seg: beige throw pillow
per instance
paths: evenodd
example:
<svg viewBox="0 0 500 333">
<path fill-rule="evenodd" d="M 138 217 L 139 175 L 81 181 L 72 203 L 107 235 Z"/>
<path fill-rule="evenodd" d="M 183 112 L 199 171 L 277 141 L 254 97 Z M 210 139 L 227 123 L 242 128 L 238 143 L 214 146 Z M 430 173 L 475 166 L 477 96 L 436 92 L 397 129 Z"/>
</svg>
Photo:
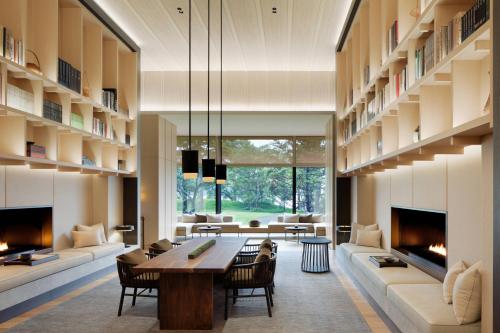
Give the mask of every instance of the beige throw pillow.
<svg viewBox="0 0 500 333">
<path fill-rule="evenodd" d="M 380 248 L 380 243 L 382 232 L 381 230 L 370 231 L 368 230 L 358 230 L 356 244 L 360 246 L 364 246 L 371 247 Z"/>
<path fill-rule="evenodd" d="M 207 219 L 206 223 L 222 223 L 223 221 L 222 215 L 219 214 L 215 215 L 208 214 L 206 215 Z"/>
<path fill-rule="evenodd" d="M 89 231 L 72 231 L 72 236 L 74 243 L 74 248 L 80 248 L 84 247 L 101 245 L 102 243 L 100 240 L 99 232 L 96 230 L 93 230 Z"/>
<path fill-rule="evenodd" d="M 125 262 L 126 263 L 135 266 L 147 261 L 146 255 L 143 250 L 139 248 L 135 250 L 119 256 L 119 258 Z"/>
<path fill-rule="evenodd" d="M 453 289 L 457 278 L 459 274 L 463 273 L 467 268 L 463 261 L 460 260 L 452 266 L 448 270 L 444 279 L 443 284 L 443 293 L 444 301 L 449 304 L 452 304 Z"/>
<path fill-rule="evenodd" d="M 453 290 L 452 302 L 453 304 L 453 310 L 456 318 L 459 324 L 467 324 L 475 322 L 481 318 L 481 274 L 480 272 L 481 262 L 478 262 L 467 269 L 457 277 Z"/>
<path fill-rule="evenodd" d="M 91 231 L 95 230 L 98 231 L 99 236 L 101 244 L 102 243 L 106 243 L 107 241 L 105 233 L 103 224 L 102 223 L 98 223 L 90 226 L 82 225 L 77 225 L 76 227 L 77 231 Z"/>
<path fill-rule="evenodd" d="M 195 215 L 183 214 L 182 217 L 182 223 L 196 223 L 196 217 Z"/>
<path fill-rule="evenodd" d="M 286 214 L 284 217 L 284 223 L 299 223 L 299 215 L 297 214 Z"/>
<path fill-rule="evenodd" d="M 371 231 L 378 230 L 378 226 L 377 224 L 367 225 L 363 225 L 356 223 L 352 223 L 351 230 L 350 238 L 349 243 L 356 244 L 357 242 L 357 234 L 358 230 L 366 230 Z"/>
</svg>

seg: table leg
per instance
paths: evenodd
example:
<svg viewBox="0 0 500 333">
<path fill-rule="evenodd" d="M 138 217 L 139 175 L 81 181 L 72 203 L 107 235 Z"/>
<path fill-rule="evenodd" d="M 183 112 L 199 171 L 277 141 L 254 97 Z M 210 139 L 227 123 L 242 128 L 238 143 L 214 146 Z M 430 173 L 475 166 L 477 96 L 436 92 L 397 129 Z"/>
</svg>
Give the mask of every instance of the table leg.
<svg viewBox="0 0 500 333">
<path fill-rule="evenodd" d="M 160 307 L 159 311 L 160 327 L 161 330 L 211 330 L 213 327 L 213 274 L 167 273 L 160 274 L 160 286 L 158 302 Z"/>
</svg>

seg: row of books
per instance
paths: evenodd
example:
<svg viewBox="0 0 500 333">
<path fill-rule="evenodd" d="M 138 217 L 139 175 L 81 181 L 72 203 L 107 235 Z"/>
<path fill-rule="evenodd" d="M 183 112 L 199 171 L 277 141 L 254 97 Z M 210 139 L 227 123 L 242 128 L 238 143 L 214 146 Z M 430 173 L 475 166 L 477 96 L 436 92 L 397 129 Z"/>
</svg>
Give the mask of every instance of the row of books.
<svg viewBox="0 0 500 333">
<path fill-rule="evenodd" d="M 372 98 L 366 105 L 367 117 L 367 122 L 371 121 L 377 114 L 376 102 L 376 98 Z"/>
<path fill-rule="evenodd" d="M 93 134 L 101 136 L 106 137 L 107 129 L 107 124 L 100 119 L 94 117 L 93 120 Z"/>
<path fill-rule="evenodd" d="M 33 93 L 29 92 L 7 82 L 7 106 L 29 113 L 33 113 L 34 107 L 34 97 Z"/>
<path fill-rule="evenodd" d="M 60 58 L 58 60 L 58 82 L 68 88 L 76 92 L 80 93 L 81 89 L 81 75 L 80 71 L 67 62 Z"/>
<path fill-rule="evenodd" d="M 408 73 L 407 66 L 405 66 L 400 72 L 394 75 L 393 86 L 395 94 L 395 98 L 397 98 L 401 95 L 407 90 L 409 86 Z"/>
<path fill-rule="evenodd" d="M 461 25 L 462 30 L 461 33 L 461 38 L 463 42 L 466 39 L 489 19 L 489 15 L 490 7 L 489 0 L 477 0 L 471 8 L 462 16 Z"/>
<path fill-rule="evenodd" d="M 441 61 L 459 45 L 461 44 L 462 26 L 461 22 L 464 12 L 460 11 L 449 22 L 446 26 L 440 27 L 439 32 L 436 36 L 437 62 Z"/>
<path fill-rule="evenodd" d="M 84 126 L 83 121 L 83 117 L 79 114 L 72 112 L 70 115 L 70 122 L 71 126 L 77 129 L 83 130 Z"/>
<path fill-rule="evenodd" d="M 428 37 L 423 46 L 415 51 L 415 80 L 418 80 L 424 76 L 427 72 L 433 68 L 435 63 L 434 50 L 434 31 Z"/>
<path fill-rule="evenodd" d="M 0 55 L 7 59 L 24 66 L 25 64 L 25 54 L 24 45 L 22 40 L 15 39 L 13 34 L 11 30 L 6 27 L 0 25 L 0 38 L 1 44 L 0 51 Z"/>
<path fill-rule="evenodd" d="M 27 147 L 26 152 L 26 156 L 29 157 L 44 159 L 46 158 L 46 149 L 45 147 L 40 145 L 36 145 L 35 142 L 32 142 L 28 141 L 26 147 Z"/>
<path fill-rule="evenodd" d="M 106 88 L 102 90 L 102 104 L 105 108 L 106 107 L 115 111 L 118 111 L 117 98 L 117 90 L 113 88 Z"/>
<path fill-rule="evenodd" d="M 368 65 L 364 68 L 363 73 L 363 77 L 364 81 L 363 82 L 365 86 L 368 85 L 368 84 L 370 80 L 370 66 Z"/>
<path fill-rule="evenodd" d="M 387 83 L 377 91 L 377 96 L 378 102 L 377 113 L 383 111 L 390 103 L 390 94 L 389 83 Z"/>
<path fill-rule="evenodd" d="M 388 55 L 392 53 L 397 46 L 399 42 L 398 35 L 399 31 L 398 30 L 398 20 L 396 19 L 391 26 L 388 32 L 388 41 L 387 46 L 388 48 L 387 53 Z"/>
<path fill-rule="evenodd" d="M 57 122 L 62 123 L 62 105 L 59 104 L 51 101 L 51 100 L 44 99 L 43 106 L 43 117 Z"/>
</svg>

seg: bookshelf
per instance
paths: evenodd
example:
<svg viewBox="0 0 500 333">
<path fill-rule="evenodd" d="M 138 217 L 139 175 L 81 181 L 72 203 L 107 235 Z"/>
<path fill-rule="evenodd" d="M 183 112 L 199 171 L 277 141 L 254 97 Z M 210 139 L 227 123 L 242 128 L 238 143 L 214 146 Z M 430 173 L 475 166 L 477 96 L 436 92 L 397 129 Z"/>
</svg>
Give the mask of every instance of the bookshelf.
<svg viewBox="0 0 500 333">
<path fill-rule="evenodd" d="M 1 38 L 7 38 L 15 43 L 12 53 L 7 54 L 2 47 L 0 55 L 0 164 L 5 165 L 28 165 L 32 168 L 54 169 L 89 174 L 116 175 L 135 175 L 137 162 L 138 62 L 138 54 L 132 50 L 78 0 L 0 0 L 0 14 Z M 27 149 L 30 142 L 45 149 L 45 158 L 31 157 Z M 105 105 L 103 96 L 111 88 L 116 103 Z M 39 63 L 40 71 L 32 68 L 28 63 Z"/>
<path fill-rule="evenodd" d="M 351 176 L 376 172 L 421 160 L 431 160 L 435 154 L 460 154 L 465 146 L 480 143 L 480 137 L 492 132 L 491 95 L 491 22 L 486 0 L 359 0 L 352 22 L 344 31 L 336 53 L 337 69 L 337 169 L 341 175 Z M 472 8 L 476 11 L 476 25 L 464 15 Z"/>
</svg>

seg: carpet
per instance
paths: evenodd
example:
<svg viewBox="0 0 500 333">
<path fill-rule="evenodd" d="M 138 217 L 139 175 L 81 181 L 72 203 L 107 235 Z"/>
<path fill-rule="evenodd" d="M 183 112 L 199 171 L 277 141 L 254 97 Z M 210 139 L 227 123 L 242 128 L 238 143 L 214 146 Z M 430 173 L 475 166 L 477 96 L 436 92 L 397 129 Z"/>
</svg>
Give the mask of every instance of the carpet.
<svg viewBox="0 0 500 333">
<path fill-rule="evenodd" d="M 235 333 L 265 333 L 269 332 L 280 333 L 363 332 L 370 332 L 368 325 L 358 311 L 333 271 L 329 273 L 318 274 L 304 273 L 300 270 L 301 246 L 291 242 L 279 242 L 277 269 L 275 278 L 276 286 L 274 298 L 273 317 L 269 319 L 264 298 L 251 298 L 241 299 L 229 309 L 229 320 L 223 321 L 224 293 L 222 289 L 217 289 L 215 295 L 215 305 L 216 311 L 214 332 Z M 117 277 L 113 279 L 97 287 L 11 328 L 8 333 L 30 333 L 34 332 L 55 333 L 115 333 L 135 332 L 140 333 L 159 332 L 159 326 L 156 317 L 156 299 L 138 298 L 136 306 L 131 308 L 131 296 L 125 299 L 122 317 L 117 317 L 118 302 L 121 289 Z"/>
</svg>

